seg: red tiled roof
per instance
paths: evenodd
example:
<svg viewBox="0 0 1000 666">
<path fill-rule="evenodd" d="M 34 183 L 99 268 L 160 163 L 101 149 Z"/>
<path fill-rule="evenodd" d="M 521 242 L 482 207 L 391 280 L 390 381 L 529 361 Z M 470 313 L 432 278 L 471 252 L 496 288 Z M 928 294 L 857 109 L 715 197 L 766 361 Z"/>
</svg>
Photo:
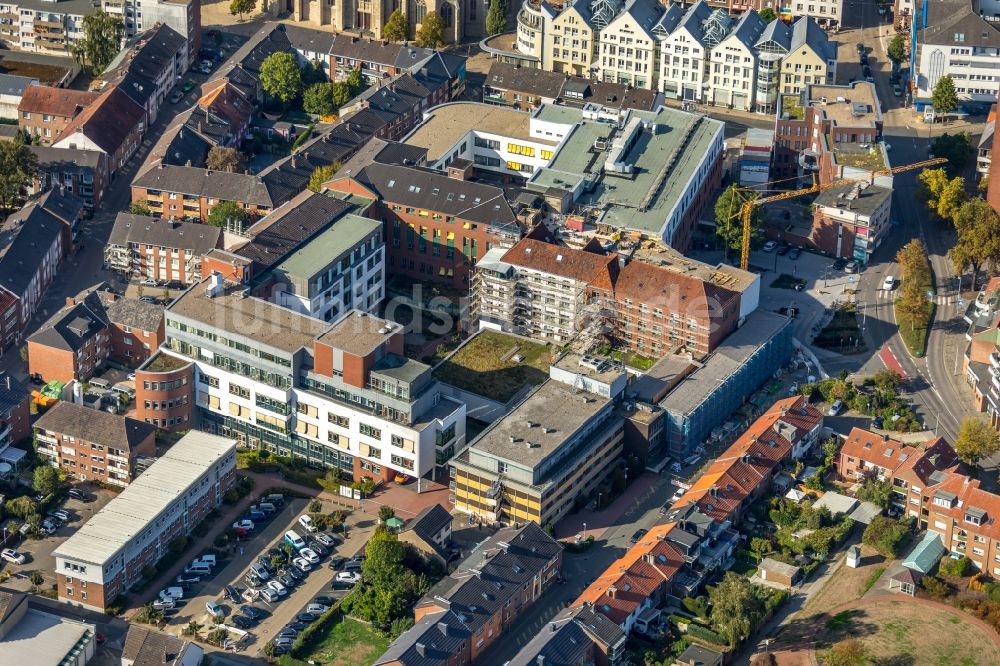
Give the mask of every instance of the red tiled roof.
<svg viewBox="0 0 1000 666">
<path fill-rule="evenodd" d="M 31 85 L 26 88 L 18 105 L 18 112 L 45 114 L 69 118 L 73 118 L 80 111 L 95 101 L 100 95 L 99 93 L 40 85 Z"/>
<path fill-rule="evenodd" d="M 933 446 L 929 440 L 921 445 L 906 444 L 891 438 L 887 435 L 881 435 L 870 431 L 855 427 L 850 433 L 841 448 L 840 455 L 857 458 L 864 461 L 895 473 L 903 464 L 913 465 L 917 458 L 922 455 L 929 446 Z"/>
<path fill-rule="evenodd" d="M 63 139 L 79 131 L 109 155 L 113 155 L 121 146 L 130 133 L 145 117 L 145 110 L 134 102 L 124 93 L 112 85 L 70 122 L 60 135 Z"/>
<path fill-rule="evenodd" d="M 611 289 L 618 274 L 618 254 L 606 255 L 547 243 L 525 237 L 504 254 L 502 261 L 517 266 L 576 280 L 601 289 Z"/>
</svg>

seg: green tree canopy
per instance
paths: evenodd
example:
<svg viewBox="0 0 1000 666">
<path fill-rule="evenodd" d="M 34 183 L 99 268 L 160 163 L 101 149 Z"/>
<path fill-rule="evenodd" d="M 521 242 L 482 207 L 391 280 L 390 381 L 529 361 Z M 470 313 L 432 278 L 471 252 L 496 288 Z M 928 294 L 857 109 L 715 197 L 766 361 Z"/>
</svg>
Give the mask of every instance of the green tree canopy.
<svg viewBox="0 0 1000 666">
<path fill-rule="evenodd" d="M 444 45 L 444 39 L 445 25 L 438 13 L 434 11 L 431 11 L 426 14 L 416 35 L 416 45 L 422 48 L 438 48 Z"/>
<path fill-rule="evenodd" d="M 855 493 L 856 498 L 862 501 L 870 502 L 884 509 L 888 508 L 891 494 L 891 486 L 888 480 L 879 480 L 876 474 L 865 478 L 861 485 Z"/>
<path fill-rule="evenodd" d="M 931 145 L 931 151 L 934 156 L 948 159 L 948 164 L 944 167 L 951 173 L 960 173 L 972 157 L 974 150 L 971 145 L 971 136 L 964 132 L 953 134 L 945 133 L 935 138 Z"/>
<path fill-rule="evenodd" d="M 21 519 L 26 520 L 31 516 L 37 516 L 39 513 L 39 505 L 33 498 L 26 496 L 22 496 L 10 500 L 5 504 L 5 508 L 8 514 Z"/>
<path fill-rule="evenodd" d="M 287 105 L 296 99 L 302 93 L 302 74 L 295 56 L 288 52 L 275 52 L 267 57 L 261 65 L 260 72 L 261 84 L 267 94 Z"/>
<path fill-rule="evenodd" d="M 711 614 L 711 623 L 714 629 L 726 637 L 731 647 L 735 646 L 750 634 L 763 611 L 762 603 L 749 579 L 728 571 L 718 585 L 708 588 L 712 607 Z"/>
<path fill-rule="evenodd" d="M 341 165 L 338 161 L 333 164 L 325 166 L 318 167 L 313 171 L 307 186 L 309 190 L 316 192 L 321 192 L 324 183 L 330 180 L 339 170 Z"/>
<path fill-rule="evenodd" d="M 946 114 L 955 110 L 958 106 L 958 101 L 957 92 L 952 77 L 947 75 L 940 78 L 934 87 L 932 94 L 932 105 L 935 111 Z"/>
<path fill-rule="evenodd" d="M 985 419 L 978 417 L 967 417 L 962 421 L 959 432 L 954 444 L 955 451 L 963 462 L 975 466 L 984 458 L 994 455 L 1000 448 L 1000 439 L 997 432 Z"/>
<path fill-rule="evenodd" d="M 778 17 L 776 13 L 771 7 L 766 7 L 758 12 L 759 17 L 765 21 L 766 23 L 770 23 L 777 19 Z"/>
<path fill-rule="evenodd" d="M 493 36 L 505 32 L 507 21 L 507 8 L 504 0 L 491 0 L 489 6 L 486 19 L 486 29 L 489 36 Z"/>
<path fill-rule="evenodd" d="M 83 16 L 83 39 L 78 40 L 72 51 L 74 57 L 77 61 L 88 63 L 91 67 L 92 73 L 96 75 L 102 72 L 120 51 L 124 34 L 124 20 L 119 16 L 108 14 L 99 9 L 96 12 Z"/>
<path fill-rule="evenodd" d="M 888 58 L 898 65 L 906 59 L 906 41 L 902 33 L 896 33 L 888 45 L 887 54 Z"/>
<path fill-rule="evenodd" d="M 324 83 L 329 82 L 329 77 L 321 61 L 315 59 L 304 65 L 300 69 L 302 76 L 302 86 L 304 90 L 317 83 Z"/>
<path fill-rule="evenodd" d="M 316 83 L 306 89 L 303 95 L 303 107 L 306 112 L 319 115 L 332 115 L 338 110 L 338 106 L 334 100 L 334 93 L 335 89 L 338 84 L 332 83 Z"/>
<path fill-rule="evenodd" d="M 396 8 L 389 16 L 383 28 L 382 35 L 385 39 L 398 42 L 409 39 L 409 27 L 406 19 L 400 10 Z"/>
<path fill-rule="evenodd" d="M 0 142 L 0 204 L 4 209 L 8 209 L 19 199 L 27 184 L 34 178 L 38 171 L 38 158 L 26 144 L 16 136 L 13 141 Z"/>
<path fill-rule="evenodd" d="M 206 161 L 206 165 L 208 169 L 218 171 L 224 171 L 236 173 L 243 172 L 246 168 L 246 158 L 240 151 L 232 147 L 224 147 L 216 146 L 209 150 Z"/>
<path fill-rule="evenodd" d="M 885 557 L 891 559 L 898 556 L 910 531 L 909 527 L 906 523 L 884 516 L 876 516 L 865 529 L 862 538 L 862 543 L 871 547 Z"/>
<path fill-rule="evenodd" d="M 58 469 L 47 464 L 43 464 L 35 468 L 33 475 L 33 488 L 39 493 L 46 496 L 55 493 L 60 487 L 62 483 Z"/>
<path fill-rule="evenodd" d="M 230 224 L 234 225 L 238 228 L 247 224 L 250 220 L 249 214 L 243 207 L 236 203 L 231 201 L 224 201 L 215 205 L 210 211 L 207 220 L 207 224 L 222 228 L 227 228 Z"/>
<path fill-rule="evenodd" d="M 359 68 L 356 68 L 351 70 L 345 80 L 345 82 L 352 96 L 356 95 L 364 90 L 367 86 Z"/>
<path fill-rule="evenodd" d="M 231 0 L 229 9 L 232 16 L 239 16 L 239 20 L 242 21 L 244 14 L 251 13 L 254 9 L 256 4 L 256 0 Z"/>
<path fill-rule="evenodd" d="M 973 271 L 972 290 L 977 288 L 979 276 L 983 266 L 996 271 L 1000 266 L 1000 217 L 986 201 L 981 198 L 973 198 L 963 204 L 954 216 L 954 222 L 957 233 L 957 240 L 948 252 L 956 271 L 961 275 L 967 268 Z"/>
<path fill-rule="evenodd" d="M 392 587 L 396 582 L 401 572 L 403 561 L 405 557 L 405 549 L 394 534 L 385 529 L 377 529 L 366 545 L 365 552 L 365 559 L 362 564 L 362 572 L 366 582 L 376 587 Z"/>
<path fill-rule="evenodd" d="M 960 177 L 950 178 L 944 169 L 931 169 L 923 172 L 918 176 L 919 188 L 918 193 L 926 202 L 933 216 L 943 220 L 953 220 L 955 213 L 967 198 L 964 178 Z"/>
<path fill-rule="evenodd" d="M 129 206 L 129 213 L 136 215 L 140 215 L 151 216 L 152 214 L 151 210 L 147 201 L 143 200 L 133 200 Z"/>
<path fill-rule="evenodd" d="M 740 214 L 741 207 L 748 197 L 757 196 L 750 193 L 743 192 L 735 183 L 724 190 L 716 202 L 714 208 L 716 224 L 716 233 L 725 243 L 727 249 L 738 250 L 742 247 L 743 224 Z M 751 244 L 755 245 L 760 239 L 760 232 L 763 222 L 763 214 L 759 206 L 753 209 L 751 217 Z"/>
</svg>

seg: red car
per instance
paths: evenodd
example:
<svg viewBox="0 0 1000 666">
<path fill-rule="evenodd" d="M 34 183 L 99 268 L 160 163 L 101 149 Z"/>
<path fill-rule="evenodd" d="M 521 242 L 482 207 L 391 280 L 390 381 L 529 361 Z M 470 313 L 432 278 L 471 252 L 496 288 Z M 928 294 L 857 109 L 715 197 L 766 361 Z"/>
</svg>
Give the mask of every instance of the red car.
<svg viewBox="0 0 1000 666">
<path fill-rule="evenodd" d="M 97 633 L 96 636 L 96 642 L 99 646 L 105 642 L 105 638 L 102 633 Z"/>
<path fill-rule="evenodd" d="M 208 29 L 205 34 L 210 37 L 216 37 L 221 35 L 220 31 L 216 29 Z"/>
</svg>

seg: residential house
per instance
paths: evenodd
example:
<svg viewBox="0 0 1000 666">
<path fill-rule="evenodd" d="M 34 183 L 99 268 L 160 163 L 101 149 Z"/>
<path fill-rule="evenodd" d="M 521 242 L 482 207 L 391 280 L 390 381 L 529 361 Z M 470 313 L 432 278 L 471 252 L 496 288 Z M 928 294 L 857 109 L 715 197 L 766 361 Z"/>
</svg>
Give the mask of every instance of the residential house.
<svg viewBox="0 0 1000 666">
<path fill-rule="evenodd" d="M 86 210 L 92 212 L 101 205 L 105 191 L 109 183 L 108 162 L 108 154 L 98 151 L 60 148 L 38 145 L 31 145 L 30 149 L 38 159 L 38 171 L 33 181 L 28 188 L 29 195 L 36 195 L 52 189 L 59 189 L 73 194 L 82 199 Z"/>
<path fill-rule="evenodd" d="M 20 119 L 19 106 L 25 92 L 28 88 L 39 85 L 38 79 L 6 74 L 1 74 L 0 79 L 0 118 L 11 120 Z"/>
<path fill-rule="evenodd" d="M 212 511 L 221 509 L 223 496 L 236 481 L 236 441 L 196 430 L 191 430 L 52 552 L 59 600 L 64 603 L 102 612 L 120 596 L 145 578 L 144 568 L 155 565 L 170 552 L 168 545 L 177 537 L 187 537 Z M 131 647 L 126 645 L 124 654 L 135 655 Z M 129 525 L 133 529 L 123 530 L 122 525 Z"/>
<path fill-rule="evenodd" d="M 322 70 L 327 79 L 331 79 L 331 50 L 334 42 L 337 37 L 336 33 L 300 27 L 293 24 L 282 23 L 280 27 L 302 65 L 311 65 Z"/>
<path fill-rule="evenodd" d="M 367 215 L 382 222 L 387 254 L 386 269 L 396 275 L 442 283 L 462 290 L 467 289 L 476 262 L 493 246 L 512 243 L 521 236 L 520 228 L 501 188 L 417 167 L 383 163 L 375 161 L 355 171 L 351 164 L 323 186 L 331 191 L 373 199 L 377 203 L 368 209 Z"/>
<path fill-rule="evenodd" d="M 129 41 L 102 73 L 102 78 L 106 85 L 114 85 L 137 105 L 145 109 L 145 126 L 149 128 L 155 121 L 159 111 L 178 82 L 189 67 L 188 43 L 186 38 L 165 24 L 160 24 Z"/>
<path fill-rule="evenodd" d="M 186 40 L 186 57 L 185 70 L 197 63 L 202 40 L 201 11 L 201 0 L 145 0 L 141 7 L 117 0 L 101 0 L 101 7 L 106 14 L 122 16 L 125 28 L 125 37 L 130 38 L 141 34 L 162 24 L 168 26 Z"/>
<path fill-rule="evenodd" d="M 594 26 L 591 11 L 591 3 L 576 2 L 567 4 L 562 11 L 553 17 L 542 38 L 549 42 L 545 51 L 550 56 L 550 62 L 544 63 L 543 70 L 555 73 L 590 78 L 598 49 L 598 33 Z"/>
<path fill-rule="evenodd" d="M 757 99 L 756 88 L 758 61 L 756 46 L 768 24 L 752 9 L 743 14 L 731 32 L 710 50 L 709 64 L 711 86 L 706 97 L 709 104 L 747 111 L 751 111 L 755 109 Z"/>
<path fill-rule="evenodd" d="M 755 45 L 757 64 L 755 100 L 755 110 L 760 113 L 774 113 L 781 87 L 781 64 L 791 50 L 792 30 L 783 20 L 777 20 L 768 23 Z"/>
<path fill-rule="evenodd" d="M 63 131 L 82 110 L 92 104 L 100 97 L 99 93 L 93 92 L 39 85 L 30 85 L 25 89 L 17 108 L 18 113 L 17 118 L 19 127 L 33 136 L 39 137 L 39 142 L 45 146 L 50 145 L 60 137 Z"/>
<path fill-rule="evenodd" d="M 726 11 L 721 9 L 712 10 L 704 0 L 699 0 L 680 17 L 680 10 L 667 12 L 656 30 L 659 40 L 659 87 L 667 98 L 696 101 L 705 99 L 706 70 L 711 48 L 721 42 L 732 29 L 733 22 Z"/>
<path fill-rule="evenodd" d="M 110 177 L 112 181 L 138 148 L 146 129 L 146 111 L 116 86 L 109 86 L 98 98 L 80 112 L 63 130 L 61 135 L 52 145 L 57 148 L 94 150 L 105 153 L 108 157 Z"/>
<path fill-rule="evenodd" d="M 150 666 L 154 664 L 161 666 L 198 666 L 204 658 L 204 652 L 197 643 L 161 632 L 156 629 L 130 623 L 122 650 L 122 666 Z"/>
<path fill-rule="evenodd" d="M 19 343 L 21 334 L 35 314 L 47 289 L 54 279 L 59 267 L 71 249 L 73 229 L 80 219 L 83 202 L 75 196 L 51 189 L 36 199 L 31 200 L 20 210 L 9 216 L 0 231 L 0 333 L 4 350 Z"/>
<path fill-rule="evenodd" d="M 110 269 L 128 276 L 137 276 L 160 283 L 177 282 L 183 285 L 189 285 L 201 280 L 201 257 L 212 249 L 222 247 L 223 237 L 222 229 L 203 224 L 165 220 L 119 212 L 104 251 L 105 265 Z"/>
<path fill-rule="evenodd" d="M 128 417 L 90 408 L 67 401 L 60 401 L 43 414 L 33 425 L 35 436 L 38 443 L 37 452 L 52 465 L 63 470 L 75 481 L 105 483 L 120 487 L 128 486 L 139 473 L 136 463 L 140 457 L 152 458 L 156 455 L 155 426 Z"/>
<path fill-rule="evenodd" d="M 408 521 L 403 529 L 398 535 L 399 542 L 411 545 L 425 557 L 438 560 L 441 564 L 446 566 L 450 558 L 449 548 L 451 541 L 453 519 L 448 510 L 436 503 L 419 512 L 416 516 Z"/>
<path fill-rule="evenodd" d="M 414 626 L 399 636 L 375 662 L 375 666 L 404 666 L 415 662 L 453 666 L 468 666 L 502 636 L 509 627 L 528 611 L 559 575 L 562 564 L 562 546 L 536 524 L 530 522 L 522 526 L 503 528 L 485 540 L 453 573 L 436 584 L 414 607 Z"/>
<path fill-rule="evenodd" d="M 792 25 L 790 46 L 788 54 L 782 61 L 780 69 L 781 80 L 780 93 L 784 95 L 802 93 L 810 85 L 834 84 L 836 80 L 837 54 L 837 45 L 829 40 L 827 34 L 813 19 L 803 16 Z"/>
<path fill-rule="evenodd" d="M 600 30 L 599 45 L 599 70 L 602 81 L 624 84 L 653 90 L 657 88 L 658 43 L 653 31 L 665 8 L 655 0 L 628 0 L 623 10 L 605 27 Z"/>
<path fill-rule="evenodd" d="M 507 662 L 508 666 L 537 666 L 541 664 L 556 663 L 572 666 L 617 666 L 626 662 L 627 657 L 626 645 L 627 637 L 620 627 L 603 615 L 595 612 L 589 607 L 582 606 L 562 610 Z"/>
<path fill-rule="evenodd" d="M 0 453 L 11 444 L 22 442 L 31 436 L 30 392 L 26 386 L 11 376 L 7 371 L 0 372 Z"/>
<path fill-rule="evenodd" d="M 813 203 L 815 209 L 811 231 L 803 244 L 835 257 L 844 257 L 868 264 L 875 249 L 879 247 L 890 231 L 890 212 L 893 190 L 863 182 L 831 188 L 819 193 Z"/>
<path fill-rule="evenodd" d="M 841 27 L 843 12 L 844 0 L 790 0 L 787 5 L 791 10 L 791 15 L 795 17 L 808 17 L 816 21 L 818 25 L 826 29 L 837 28 Z"/>
<path fill-rule="evenodd" d="M 653 110 L 659 95 L 654 91 L 632 87 L 624 84 L 593 81 L 586 78 L 531 68 L 523 68 L 503 62 L 496 61 L 491 64 L 483 90 L 483 102 L 511 106 L 516 109 L 534 111 L 544 104 L 558 104 L 582 108 L 585 104 L 596 104 L 607 110 L 621 111 L 630 108 L 646 111 Z"/>
</svg>

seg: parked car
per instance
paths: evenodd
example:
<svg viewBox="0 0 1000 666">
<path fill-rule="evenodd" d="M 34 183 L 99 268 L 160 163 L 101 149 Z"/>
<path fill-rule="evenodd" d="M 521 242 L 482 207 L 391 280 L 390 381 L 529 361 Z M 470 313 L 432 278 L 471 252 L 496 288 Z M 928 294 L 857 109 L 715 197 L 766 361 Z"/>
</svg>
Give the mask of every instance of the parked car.
<svg viewBox="0 0 1000 666">
<path fill-rule="evenodd" d="M 326 612 L 329 608 L 329 606 L 314 602 L 307 605 L 306 612 L 316 615 L 321 615 Z"/>
<path fill-rule="evenodd" d="M 240 615 L 233 615 L 230 619 L 233 625 L 241 629 L 246 630 L 250 629 L 255 623 L 248 618 Z"/>
<path fill-rule="evenodd" d="M 163 589 L 159 594 L 159 598 L 163 600 L 170 599 L 176 601 L 184 598 L 184 593 L 182 587 L 173 586 Z"/>
<path fill-rule="evenodd" d="M 787 254 L 790 250 L 789 246 L 785 245 L 782 245 L 777 248 L 777 251 L 776 251 L 779 256 L 783 256 Z"/>
<path fill-rule="evenodd" d="M 837 416 L 843 408 L 843 401 L 838 399 L 833 402 L 830 407 L 828 411 L 828 416 Z"/>
<path fill-rule="evenodd" d="M 333 605 L 337 601 L 333 597 L 325 596 L 318 596 L 314 598 L 312 603 L 329 607 Z"/>
<path fill-rule="evenodd" d="M 169 99 L 172 104 L 176 104 L 180 102 L 184 97 L 185 93 L 180 90 L 175 90 L 172 94 Z"/>
<path fill-rule="evenodd" d="M 258 563 L 256 563 L 250 566 L 250 572 L 258 578 L 263 581 L 267 581 L 271 576 L 269 571 Z"/>
<path fill-rule="evenodd" d="M 224 609 L 215 601 L 207 601 L 206 604 L 206 610 L 214 617 L 224 617 L 225 613 Z"/>
<path fill-rule="evenodd" d="M 266 588 L 272 590 L 280 596 L 288 595 L 288 589 L 283 585 L 279 582 L 275 580 L 271 580 L 266 583 Z"/>
<path fill-rule="evenodd" d="M 858 262 L 852 260 L 847 263 L 844 268 L 845 272 L 851 274 L 858 273 L 860 266 Z"/>
<path fill-rule="evenodd" d="M 788 258 L 791 260 L 797 260 L 801 254 L 801 249 L 796 247 L 791 249 L 788 254 Z"/>
<path fill-rule="evenodd" d="M 338 570 L 343 566 L 346 561 L 344 557 L 338 557 L 333 558 L 329 561 L 327 566 L 332 570 Z"/>
<path fill-rule="evenodd" d="M 335 581 L 344 583 L 348 583 L 352 585 L 361 581 L 361 574 L 353 571 L 341 571 L 336 574 Z"/>
<path fill-rule="evenodd" d="M 60 520 L 64 523 L 70 522 L 70 517 L 67 511 L 60 509 L 52 512 L 52 515 Z"/>
<path fill-rule="evenodd" d="M 11 563 L 20 565 L 26 563 L 26 556 L 14 549 L 7 548 L 0 551 L 0 556 L 3 560 Z"/>
<path fill-rule="evenodd" d="M 306 515 L 303 515 L 299 517 L 298 521 L 303 528 L 308 532 L 315 532 L 319 530 L 312 520 L 310 516 Z"/>
<path fill-rule="evenodd" d="M 879 429 L 883 428 L 884 422 L 883 417 L 879 416 L 875 416 L 872 421 L 872 427 Z"/>
<path fill-rule="evenodd" d="M 263 580 L 252 572 L 250 572 L 245 576 L 245 580 L 250 587 L 255 589 L 263 586 Z"/>
<path fill-rule="evenodd" d="M 240 607 L 241 613 L 250 618 L 254 620 L 259 620 L 265 617 L 265 612 L 253 606 L 249 605 L 244 605 Z"/>
<path fill-rule="evenodd" d="M 319 562 L 320 558 L 318 554 L 313 550 L 308 547 L 302 549 L 299 553 L 300 558 L 307 560 L 310 564 L 314 564 Z"/>
<path fill-rule="evenodd" d="M 254 525 L 253 521 L 247 519 L 243 519 L 233 523 L 233 529 L 244 529 L 250 531 L 254 530 Z"/>
<path fill-rule="evenodd" d="M 152 602 L 152 606 L 154 610 L 159 611 L 163 611 L 170 610 L 175 608 L 176 604 L 175 600 L 171 598 L 166 599 L 158 599 Z"/>
<path fill-rule="evenodd" d="M 831 267 L 835 270 L 842 270 L 845 268 L 847 261 L 842 258 L 837 258 Z"/>
<path fill-rule="evenodd" d="M 321 558 L 329 554 L 329 549 L 325 546 L 317 541 L 308 541 L 308 549 L 312 551 Z"/>
<path fill-rule="evenodd" d="M 284 574 L 289 576 L 298 583 L 305 579 L 306 574 L 297 567 L 295 566 L 289 566 Z"/>
<path fill-rule="evenodd" d="M 639 529 L 634 533 L 630 539 L 630 543 L 634 545 L 647 533 L 647 529 Z"/>
<path fill-rule="evenodd" d="M 773 240 L 769 240 L 763 245 L 762 250 L 765 252 L 769 253 L 774 251 L 777 247 L 777 243 Z"/>
<path fill-rule="evenodd" d="M 311 563 L 306 559 L 302 557 L 297 557 L 293 560 L 293 564 L 301 570 L 301 571 L 306 572 L 310 571 L 312 567 Z"/>
<path fill-rule="evenodd" d="M 296 620 L 308 624 L 315 622 L 318 618 L 317 614 L 307 612 L 297 614 Z"/>
<path fill-rule="evenodd" d="M 299 581 L 287 573 L 280 575 L 275 579 L 286 587 L 290 589 L 298 585 Z"/>
<path fill-rule="evenodd" d="M 328 535 L 324 534 L 316 534 L 313 538 L 313 540 L 329 548 L 333 548 L 336 544 L 335 539 Z"/>
<path fill-rule="evenodd" d="M 227 585 L 224 589 L 224 595 L 226 599 L 234 603 L 241 603 L 242 595 L 239 589 L 231 585 Z"/>
<path fill-rule="evenodd" d="M 258 557 L 256 563 L 262 567 L 270 573 L 274 573 L 276 568 L 272 561 L 270 557 L 265 556 L 261 555 L 263 556 Z"/>
<path fill-rule="evenodd" d="M 268 603 L 273 603 L 279 600 L 280 596 L 277 592 L 273 590 L 268 588 L 263 588 L 260 593 L 261 598 L 265 599 Z"/>
</svg>

